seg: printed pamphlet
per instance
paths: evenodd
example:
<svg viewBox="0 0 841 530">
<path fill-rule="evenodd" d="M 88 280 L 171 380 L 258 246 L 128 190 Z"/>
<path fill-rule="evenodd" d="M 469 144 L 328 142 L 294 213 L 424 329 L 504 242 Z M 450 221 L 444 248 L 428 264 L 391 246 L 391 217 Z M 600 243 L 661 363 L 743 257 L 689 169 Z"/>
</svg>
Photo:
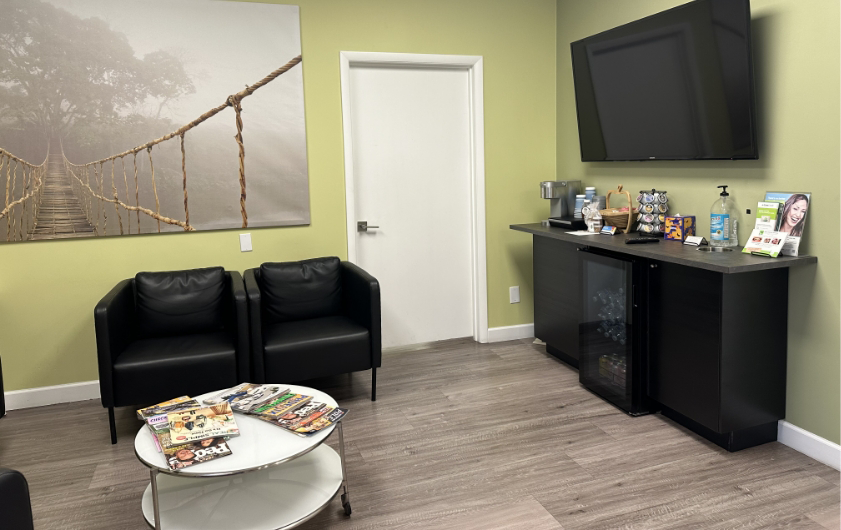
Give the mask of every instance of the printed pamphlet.
<svg viewBox="0 0 841 530">
<path fill-rule="evenodd" d="M 800 242 L 804 232 L 807 214 L 810 207 L 811 193 L 770 192 L 766 192 L 765 202 L 774 202 L 782 204 L 782 211 L 777 231 L 788 234 L 781 252 L 782 255 L 791 256 L 798 256 Z"/>
<path fill-rule="evenodd" d="M 196 442 L 165 448 L 164 453 L 167 463 L 170 469 L 175 470 L 180 469 L 205 462 L 232 454 L 226 439 L 222 437 L 209 438 Z"/>
<path fill-rule="evenodd" d="M 144 420 L 150 417 L 168 413 L 177 410 L 200 406 L 199 402 L 187 396 L 182 396 L 177 398 L 160 403 L 137 411 L 138 419 Z"/>
<path fill-rule="evenodd" d="M 239 430 L 229 403 L 225 402 L 205 408 L 198 408 L 174 412 L 168 414 L 170 444 L 184 444 L 210 438 L 239 435 Z"/>
<path fill-rule="evenodd" d="M 783 207 L 782 203 L 772 202 L 758 202 L 757 213 L 755 225 L 754 229 L 773 231 L 777 231 L 781 220 Z"/>
<path fill-rule="evenodd" d="M 756 229 L 752 232 L 742 252 L 751 254 L 777 257 L 783 248 L 788 235 L 783 232 L 771 231 Z"/>
</svg>

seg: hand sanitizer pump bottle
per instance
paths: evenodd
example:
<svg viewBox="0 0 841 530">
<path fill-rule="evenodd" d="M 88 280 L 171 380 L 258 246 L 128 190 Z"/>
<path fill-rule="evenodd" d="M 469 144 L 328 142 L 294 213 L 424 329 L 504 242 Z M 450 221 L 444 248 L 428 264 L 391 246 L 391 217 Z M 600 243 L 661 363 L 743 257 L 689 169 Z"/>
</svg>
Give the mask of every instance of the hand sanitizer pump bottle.
<svg viewBox="0 0 841 530">
<path fill-rule="evenodd" d="M 738 222 L 736 208 L 733 200 L 728 197 L 727 186 L 718 186 L 722 191 L 718 200 L 712 205 L 710 215 L 710 228 L 711 232 L 710 245 L 714 247 L 733 247 L 738 246 L 737 226 Z"/>
</svg>

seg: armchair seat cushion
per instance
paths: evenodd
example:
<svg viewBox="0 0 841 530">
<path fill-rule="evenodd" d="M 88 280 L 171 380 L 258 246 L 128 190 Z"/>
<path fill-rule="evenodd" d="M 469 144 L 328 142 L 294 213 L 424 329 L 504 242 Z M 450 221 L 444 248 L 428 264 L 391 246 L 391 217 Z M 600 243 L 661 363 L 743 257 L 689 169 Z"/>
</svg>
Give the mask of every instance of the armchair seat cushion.
<svg viewBox="0 0 841 530">
<path fill-rule="evenodd" d="M 233 386 L 237 381 L 236 339 L 231 332 L 208 333 L 144 339 L 133 342 L 117 358 L 113 364 L 115 406 L 132 405 L 168 399 L 178 395 L 189 395 L 194 396 L 216 389 Z"/>
<path fill-rule="evenodd" d="M 372 368 L 370 337 L 369 330 L 344 316 L 329 316 L 299 321 L 278 323 L 264 329 L 263 341 L 266 374 L 273 374 L 275 378 L 282 374 L 293 374 L 295 382 L 322 376 L 326 374 L 337 374 L 368 369 Z M 283 382 L 294 382 L 291 378 Z"/>
</svg>

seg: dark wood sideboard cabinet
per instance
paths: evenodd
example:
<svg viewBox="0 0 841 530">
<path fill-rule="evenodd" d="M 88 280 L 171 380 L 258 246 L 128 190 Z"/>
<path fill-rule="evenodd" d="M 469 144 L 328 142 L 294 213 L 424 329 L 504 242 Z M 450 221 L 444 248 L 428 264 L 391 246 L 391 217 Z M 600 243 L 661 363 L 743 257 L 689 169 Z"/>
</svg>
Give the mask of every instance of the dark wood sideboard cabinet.
<svg viewBox="0 0 841 530">
<path fill-rule="evenodd" d="M 636 265 L 645 269 L 645 338 L 642 343 L 645 393 L 652 411 L 657 411 L 732 452 L 777 439 L 777 421 L 785 417 L 785 399 L 788 297 L 788 267 L 817 263 L 814 256 L 769 258 L 744 255 L 739 252 L 709 253 L 671 241 L 645 245 L 625 245 L 626 236 L 570 236 L 562 229 L 532 224 L 510 226 L 514 229 L 533 234 L 535 305 L 535 336 L 547 343 L 547 352 L 578 368 L 580 322 L 582 318 L 580 248 L 637 256 Z"/>
</svg>

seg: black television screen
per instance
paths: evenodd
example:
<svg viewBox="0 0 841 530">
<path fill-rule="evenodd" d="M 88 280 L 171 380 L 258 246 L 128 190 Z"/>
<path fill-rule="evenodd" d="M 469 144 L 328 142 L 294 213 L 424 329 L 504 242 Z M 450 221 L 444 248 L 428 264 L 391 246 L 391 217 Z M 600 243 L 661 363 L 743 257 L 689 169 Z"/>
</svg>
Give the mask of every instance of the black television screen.
<svg viewBox="0 0 841 530">
<path fill-rule="evenodd" d="M 758 159 L 750 31 L 750 0 L 697 0 L 572 43 L 571 51 L 582 161 L 732 159 Z"/>
</svg>

